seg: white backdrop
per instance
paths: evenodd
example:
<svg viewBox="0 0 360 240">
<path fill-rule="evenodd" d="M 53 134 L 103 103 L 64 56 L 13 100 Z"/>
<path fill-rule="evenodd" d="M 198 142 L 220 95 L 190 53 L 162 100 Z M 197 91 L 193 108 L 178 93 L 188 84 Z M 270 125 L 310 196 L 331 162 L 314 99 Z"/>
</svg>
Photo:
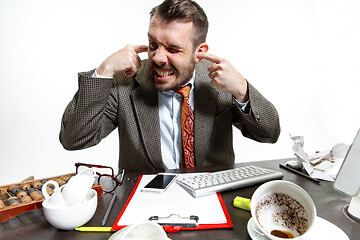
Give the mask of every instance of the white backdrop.
<svg viewBox="0 0 360 240">
<path fill-rule="evenodd" d="M 340 142 L 351 143 L 360 124 L 359 96 L 360 58 L 360 0 L 198 0 L 207 13 L 210 24 L 208 39 L 211 53 L 228 58 L 248 80 L 276 106 L 280 115 L 282 132 L 277 144 L 260 144 L 244 138 L 237 130 L 234 134 L 236 162 L 292 157 L 290 135 L 305 135 L 305 149 L 310 153 L 320 150 L 325 150 Z M 128 44 L 146 44 L 150 9 L 162 0 L 139 0 L 129 1 L 117 0 L 97 1 L 83 0 L 79 1 L 17 0 L 10 1 L 0 0 L 0 115 L 0 185 L 19 181 L 31 175 L 40 178 L 73 172 L 76 161 L 109 165 L 117 169 L 118 153 L 118 142 L 116 130 L 98 145 L 86 150 L 68 152 L 63 149 L 58 139 L 61 117 L 66 106 L 77 90 L 77 72 L 95 68 L 109 55 Z"/>
</svg>

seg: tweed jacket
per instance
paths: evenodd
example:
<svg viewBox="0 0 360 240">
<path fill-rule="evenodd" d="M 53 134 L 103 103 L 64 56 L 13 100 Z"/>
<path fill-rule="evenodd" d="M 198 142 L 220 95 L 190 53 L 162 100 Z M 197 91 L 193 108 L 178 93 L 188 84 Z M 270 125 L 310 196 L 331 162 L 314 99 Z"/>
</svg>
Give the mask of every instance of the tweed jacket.
<svg viewBox="0 0 360 240">
<path fill-rule="evenodd" d="M 158 94 L 150 77 L 149 72 L 148 61 L 144 60 L 142 65 L 134 76 L 129 78 L 121 74 L 115 76 L 116 82 L 112 79 L 104 79 L 92 78 L 93 71 L 78 73 L 79 89 L 65 110 L 62 120 L 60 134 L 60 140 L 64 148 L 70 150 L 82 149 L 96 145 L 117 127 L 119 136 L 119 169 L 125 168 L 128 172 L 161 170 L 165 169 L 162 159 L 161 151 L 160 130 L 158 111 Z M 238 127 L 244 136 L 260 142 L 273 143 L 277 141 L 280 131 L 279 119 L 275 107 L 267 100 L 249 83 L 250 110 L 245 114 L 236 103 L 232 95 L 217 88 L 211 84 L 211 80 L 208 76 L 209 61 L 204 60 L 196 65 L 196 73 L 194 87 L 194 139 L 195 166 L 201 166 L 230 163 L 234 162 L 232 126 Z"/>
</svg>

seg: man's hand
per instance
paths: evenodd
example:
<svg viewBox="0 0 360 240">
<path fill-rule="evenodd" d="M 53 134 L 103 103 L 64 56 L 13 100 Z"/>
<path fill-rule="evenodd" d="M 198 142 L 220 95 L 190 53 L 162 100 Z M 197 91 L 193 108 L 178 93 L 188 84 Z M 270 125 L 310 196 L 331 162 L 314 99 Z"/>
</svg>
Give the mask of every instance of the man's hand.
<svg viewBox="0 0 360 240">
<path fill-rule="evenodd" d="M 212 84 L 217 87 L 223 90 L 232 94 L 239 102 L 244 103 L 249 100 L 248 91 L 248 86 L 247 82 L 243 77 L 233 66 L 227 59 L 207 53 L 198 53 L 198 57 L 202 59 L 206 59 L 214 63 L 208 68 L 209 72 L 209 76 L 212 80 Z"/>
<path fill-rule="evenodd" d="M 141 60 L 137 53 L 145 52 L 148 50 L 148 46 L 144 45 L 129 45 L 116 52 L 109 57 L 103 61 L 97 70 L 97 74 L 107 77 L 112 77 L 117 74 L 124 73 L 128 77 L 133 76 L 141 65 Z"/>
</svg>

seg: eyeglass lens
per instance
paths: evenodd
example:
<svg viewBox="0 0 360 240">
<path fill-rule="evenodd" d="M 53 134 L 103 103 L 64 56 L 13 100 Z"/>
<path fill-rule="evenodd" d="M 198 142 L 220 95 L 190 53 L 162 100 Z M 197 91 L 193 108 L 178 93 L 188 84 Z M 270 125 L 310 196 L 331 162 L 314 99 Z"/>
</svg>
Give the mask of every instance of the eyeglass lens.
<svg viewBox="0 0 360 240">
<path fill-rule="evenodd" d="M 115 180 L 110 176 L 104 175 L 103 175 L 99 177 L 99 184 L 101 184 L 103 188 L 103 191 L 107 192 L 111 192 L 112 191 L 116 188 L 117 184 Z"/>
</svg>

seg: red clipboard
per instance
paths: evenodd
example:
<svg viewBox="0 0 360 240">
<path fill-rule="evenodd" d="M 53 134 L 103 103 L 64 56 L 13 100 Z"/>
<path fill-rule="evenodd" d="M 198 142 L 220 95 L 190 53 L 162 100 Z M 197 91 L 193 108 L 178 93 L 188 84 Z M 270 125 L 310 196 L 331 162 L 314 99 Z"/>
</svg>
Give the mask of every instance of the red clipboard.
<svg viewBox="0 0 360 240">
<path fill-rule="evenodd" d="M 168 232 L 177 232 L 181 230 L 196 230 L 211 229 L 228 228 L 232 228 L 233 224 L 230 217 L 226 207 L 220 193 L 216 193 L 219 200 L 222 210 L 224 213 L 226 219 L 226 223 L 214 224 L 199 224 L 194 228 L 186 228 L 179 226 L 163 226 L 164 230 Z M 122 217 L 127 207 L 131 201 L 137 189 L 142 178 L 142 174 L 138 180 L 135 186 L 126 203 L 121 211 L 112 227 L 112 230 L 119 230 L 125 227 L 127 227 L 127 225 L 118 225 L 118 223 Z"/>
</svg>

